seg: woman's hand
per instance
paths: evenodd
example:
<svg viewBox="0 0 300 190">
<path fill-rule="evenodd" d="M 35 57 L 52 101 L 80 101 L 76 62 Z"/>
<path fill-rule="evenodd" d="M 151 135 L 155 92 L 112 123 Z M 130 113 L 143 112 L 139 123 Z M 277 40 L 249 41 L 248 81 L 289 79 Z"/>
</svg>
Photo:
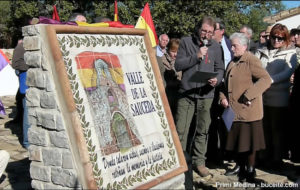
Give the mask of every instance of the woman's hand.
<svg viewBox="0 0 300 190">
<path fill-rule="evenodd" d="M 227 108 L 229 105 L 227 99 L 225 98 L 226 99 L 222 99 L 220 103 L 224 108 Z"/>
<path fill-rule="evenodd" d="M 293 73 L 290 78 L 290 83 L 293 84 L 294 82 L 294 73 Z"/>
</svg>

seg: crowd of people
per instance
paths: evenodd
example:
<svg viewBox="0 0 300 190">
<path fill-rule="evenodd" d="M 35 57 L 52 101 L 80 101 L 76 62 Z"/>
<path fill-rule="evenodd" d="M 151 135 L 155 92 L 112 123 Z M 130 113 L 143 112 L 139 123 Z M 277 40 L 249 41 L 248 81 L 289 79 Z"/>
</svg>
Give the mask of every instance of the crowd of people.
<svg viewBox="0 0 300 190">
<path fill-rule="evenodd" d="M 295 162 L 300 162 L 300 148 L 297 144 L 297 137 L 299 130 L 296 123 L 299 106 L 299 88 L 300 38 L 300 27 L 288 31 L 287 27 L 281 24 L 267 27 L 266 30 L 260 32 L 260 37 L 257 43 L 252 40 L 253 32 L 249 26 L 244 25 L 238 31 L 227 37 L 225 24 L 221 19 L 205 16 L 197 26 L 193 35 L 181 38 L 169 38 L 167 34 L 160 34 L 159 43 L 155 49 L 158 63 L 168 100 L 175 123 L 177 132 L 188 164 L 192 165 L 193 170 L 203 177 L 210 175 L 210 171 L 206 166 L 207 159 L 216 162 L 221 162 L 225 160 L 236 162 L 235 167 L 226 171 L 225 175 L 238 175 L 240 181 L 254 182 L 256 163 L 269 167 L 279 167 L 285 157 Z M 13 54 L 12 65 L 19 78 L 20 85 L 16 98 L 18 113 L 16 120 L 21 120 L 23 127 L 23 148 L 29 148 L 27 133 L 29 127 L 25 96 L 26 86 L 26 72 L 28 67 L 24 61 L 24 50 L 21 38 Z M 234 113 L 233 123 L 228 131 L 222 119 L 222 111 L 230 107 Z M 75 14 L 70 17 L 70 21 L 87 22 L 83 14 Z M 197 81 L 191 79 L 196 75 L 203 73 L 209 74 L 210 78 L 196 77 Z M 107 21 L 107 18 L 96 18 L 95 22 Z M 192 179 L 190 174 L 186 172 L 186 182 Z"/>
<path fill-rule="evenodd" d="M 300 35 L 300 25 L 290 31 L 282 24 L 276 24 L 267 28 L 259 33 L 259 39 L 257 43 L 252 40 L 253 32 L 249 26 L 243 25 L 240 30 L 227 37 L 225 24 L 220 18 L 204 17 L 197 27 L 193 35 L 179 39 L 175 38 L 169 39 L 167 34 L 160 35 L 158 45 L 156 49 L 158 63 L 165 87 L 166 93 L 175 123 L 177 132 L 188 164 L 192 165 L 193 170 L 203 177 L 210 175 L 210 171 L 206 166 L 207 160 L 221 164 L 225 160 L 236 163 L 235 168 L 227 168 L 225 175 L 238 175 L 240 181 L 254 182 L 256 165 L 268 168 L 283 168 L 283 159 L 289 159 L 295 162 L 300 162 L 300 148 L 297 144 L 297 136 L 299 132 L 297 125 L 297 111 L 299 107 L 299 101 L 296 96 L 299 92 Z M 231 127 L 228 131 L 222 119 L 222 112 L 229 107 L 233 110 L 234 116 Z M 200 75 L 204 72 L 211 74 L 210 78 L 196 81 L 191 80 L 193 75 Z M 191 180 L 192 175 L 186 174 L 186 183 Z"/>
</svg>

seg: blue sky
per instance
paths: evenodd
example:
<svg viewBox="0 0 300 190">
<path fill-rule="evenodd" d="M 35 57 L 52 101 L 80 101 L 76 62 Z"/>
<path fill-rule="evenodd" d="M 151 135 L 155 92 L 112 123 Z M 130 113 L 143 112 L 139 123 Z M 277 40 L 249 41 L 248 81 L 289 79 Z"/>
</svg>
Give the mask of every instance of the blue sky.
<svg viewBox="0 0 300 190">
<path fill-rule="evenodd" d="M 288 8 L 286 9 L 296 8 L 294 7 L 299 7 L 300 5 L 300 1 L 286 1 L 282 0 L 282 3 Z"/>
</svg>

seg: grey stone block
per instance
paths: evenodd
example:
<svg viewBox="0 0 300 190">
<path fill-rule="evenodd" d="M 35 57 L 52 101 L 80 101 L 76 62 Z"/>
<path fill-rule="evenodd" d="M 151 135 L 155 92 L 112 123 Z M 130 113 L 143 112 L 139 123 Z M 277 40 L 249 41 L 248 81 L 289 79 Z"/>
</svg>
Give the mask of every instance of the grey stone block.
<svg viewBox="0 0 300 190">
<path fill-rule="evenodd" d="M 36 161 L 41 162 L 42 160 L 42 155 L 41 148 L 40 146 L 30 145 L 28 149 L 29 155 L 29 160 L 34 161 Z"/>
<path fill-rule="evenodd" d="M 53 82 L 52 78 L 48 75 L 49 77 L 46 78 L 46 90 L 47 92 L 51 92 L 54 91 L 55 88 Z"/>
<path fill-rule="evenodd" d="M 43 161 L 45 166 L 60 166 L 61 168 L 62 164 L 62 155 L 60 149 L 56 148 L 44 148 L 42 149 L 42 153 Z"/>
<path fill-rule="evenodd" d="M 27 89 L 26 94 L 26 106 L 31 107 L 40 107 L 40 93 L 41 91 L 39 89 L 31 87 L 32 88 Z"/>
<path fill-rule="evenodd" d="M 41 98 L 41 107 L 44 108 L 48 109 L 52 109 L 56 108 L 56 99 L 55 99 L 56 97 L 54 93 L 48 92 L 43 92 Z"/>
<path fill-rule="evenodd" d="M 55 185 L 51 183 L 46 183 L 44 184 L 45 190 L 64 190 L 68 189 L 68 190 L 71 188 L 61 186 L 59 185 Z"/>
<path fill-rule="evenodd" d="M 37 180 L 41 181 L 50 182 L 51 180 L 51 169 L 52 168 L 43 166 L 39 163 L 37 162 L 31 162 L 30 169 L 30 175 L 33 180 Z"/>
<path fill-rule="evenodd" d="M 28 118 L 28 122 L 30 126 L 36 126 L 37 124 L 37 117 L 29 115 Z"/>
<path fill-rule="evenodd" d="M 51 69 L 50 65 L 49 64 L 49 60 L 48 62 L 49 59 L 47 54 L 45 53 L 43 53 L 42 62 L 42 64 L 41 65 L 43 70 L 46 71 L 50 71 Z"/>
<path fill-rule="evenodd" d="M 63 156 L 63 160 L 62 167 L 65 169 L 73 169 L 73 164 L 72 155 L 70 151 L 66 150 L 64 150 L 62 156 Z"/>
<path fill-rule="evenodd" d="M 31 183 L 32 188 L 35 189 L 45 189 L 44 186 L 44 182 L 43 182 L 36 180 L 32 180 Z"/>
<path fill-rule="evenodd" d="M 41 62 L 42 58 L 41 51 L 37 51 L 29 52 L 27 51 L 24 55 L 24 60 L 26 63 L 28 65 L 32 67 L 39 68 L 41 67 Z"/>
<path fill-rule="evenodd" d="M 65 128 L 62 118 L 61 114 L 57 114 L 56 117 L 56 130 L 60 131 L 64 131 L 65 129 Z"/>
<path fill-rule="evenodd" d="M 26 82 L 27 86 L 41 88 L 45 88 L 46 82 L 46 77 L 44 72 L 40 69 L 29 69 L 27 72 L 27 78 Z"/>
<path fill-rule="evenodd" d="M 23 40 L 23 45 L 24 49 L 28 51 L 29 49 L 29 51 L 36 50 L 40 50 L 41 48 L 42 41 L 40 37 L 38 36 L 25 36 Z"/>
<path fill-rule="evenodd" d="M 50 141 L 55 147 L 64 148 L 69 148 L 69 143 L 67 135 L 65 131 L 61 132 L 51 131 L 49 131 Z"/>
<path fill-rule="evenodd" d="M 78 186 L 79 185 L 79 181 L 76 174 L 75 170 L 69 170 L 65 169 L 57 168 L 52 167 L 51 170 L 51 179 L 54 184 L 60 185 L 65 187 L 69 187 L 73 188 Z"/>
<path fill-rule="evenodd" d="M 38 112 L 37 113 L 37 124 L 43 126 L 44 128 L 51 129 L 56 129 L 56 119 L 55 121 L 56 115 L 56 111 L 54 110 L 42 110 Z"/>
<path fill-rule="evenodd" d="M 31 126 L 28 131 L 28 140 L 30 144 L 42 146 L 48 146 L 49 142 L 48 136 L 48 132 L 45 129 L 34 126 Z"/>
<path fill-rule="evenodd" d="M 31 36 L 40 34 L 40 27 L 37 25 L 27 25 L 29 26 L 25 26 L 22 28 L 22 32 L 23 36 Z"/>
<path fill-rule="evenodd" d="M 36 111 L 40 108 L 28 107 L 28 121 L 30 126 L 36 126 L 37 124 L 37 118 Z"/>
</svg>

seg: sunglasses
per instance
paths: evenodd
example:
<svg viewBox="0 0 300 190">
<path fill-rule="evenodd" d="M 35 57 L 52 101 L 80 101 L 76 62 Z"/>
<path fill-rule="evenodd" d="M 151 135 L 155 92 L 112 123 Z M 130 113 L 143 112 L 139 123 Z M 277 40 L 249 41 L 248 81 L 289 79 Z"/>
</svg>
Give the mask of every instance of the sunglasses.
<svg viewBox="0 0 300 190">
<path fill-rule="evenodd" d="M 275 36 L 271 36 L 271 37 L 275 42 L 276 38 L 278 42 L 284 41 L 285 39 L 285 37 Z"/>
<path fill-rule="evenodd" d="M 294 35 L 300 35 L 300 31 L 297 31 L 292 34 L 292 35 L 296 36 Z"/>
</svg>

